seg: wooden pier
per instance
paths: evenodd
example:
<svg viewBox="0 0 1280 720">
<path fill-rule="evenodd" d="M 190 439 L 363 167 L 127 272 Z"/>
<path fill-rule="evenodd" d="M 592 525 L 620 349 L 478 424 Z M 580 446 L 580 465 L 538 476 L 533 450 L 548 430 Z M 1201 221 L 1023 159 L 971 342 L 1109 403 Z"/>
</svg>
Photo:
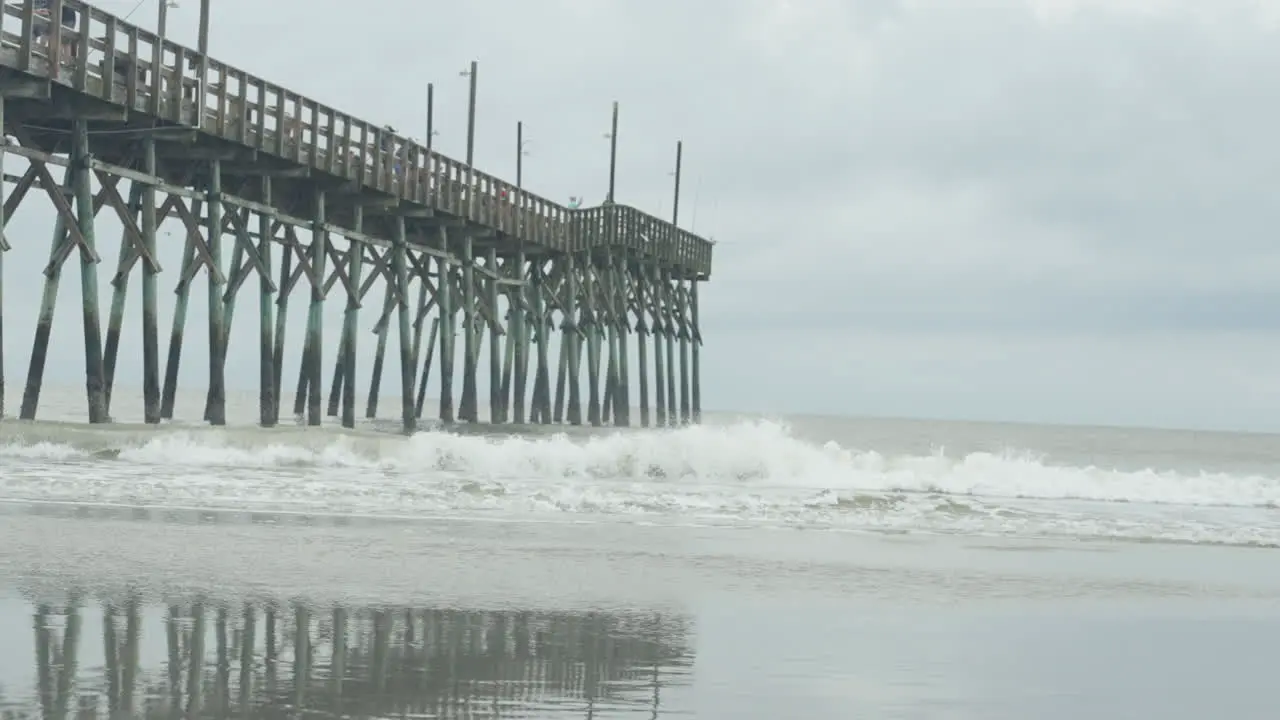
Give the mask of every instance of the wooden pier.
<svg viewBox="0 0 1280 720">
<path fill-rule="evenodd" d="M 190 294 L 203 276 L 208 302 L 209 372 L 203 418 L 214 425 L 226 423 L 228 337 L 242 289 L 257 284 L 260 332 L 259 423 L 278 424 L 284 395 L 285 332 L 290 320 L 306 326 L 292 412 L 313 426 L 338 415 L 346 428 L 357 423 L 357 331 L 362 312 L 377 317 L 364 416 L 375 418 L 387 351 L 397 351 L 402 428 L 413 432 L 424 412 L 426 383 L 438 356 L 440 422 L 480 422 L 478 362 L 487 337 L 490 422 L 632 425 L 630 407 L 638 405 L 642 427 L 697 423 L 700 415 L 698 285 L 710 277 L 713 243 L 622 203 L 573 210 L 430 150 L 377 122 L 361 120 L 137 27 L 80 0 L 50 0 L 50 15 L 37 13 L 34 0 L 5 3 L 0 18 L 0 170 L 7 154 L 28 160 L 26 173 L 2 175 L 0 228 L 28 196 L 47 198 L 57 216 L 19 418 L 36 419 L 59 284 L 69 261 L 79 258 L 89 422 L 108 423 L 130 277 L 141 273 L 143 388 L 146 423 L 173 418 Z M 104 329 L 98 301 L 99 265 L 93 218 L 107 206 L 120 218 L 125 234 L 110 283 L 113 297 Z M 185 239 L 182 265 L 164 272 L 157 260 L 157 231 L 164 222 L 180 222 Z M 164 276 L 176 285 L 173 320 L 162 371 L 157 282 Z M 0 417 L 5 416 L 3 353 L 16 344 L 3 336 L 3 258 L 11 240 L 0 234 Z M 324 338 L 322 316 L 325 301 L 345 303 L 341 337 Z M 455 411 L 456 338 L 462 334 L 461 383 Z M 66 10 L 75 11 L 75 27 L 52 22 Z M 630 396 L 634 373 L 640 397 Z"/>
</svg>

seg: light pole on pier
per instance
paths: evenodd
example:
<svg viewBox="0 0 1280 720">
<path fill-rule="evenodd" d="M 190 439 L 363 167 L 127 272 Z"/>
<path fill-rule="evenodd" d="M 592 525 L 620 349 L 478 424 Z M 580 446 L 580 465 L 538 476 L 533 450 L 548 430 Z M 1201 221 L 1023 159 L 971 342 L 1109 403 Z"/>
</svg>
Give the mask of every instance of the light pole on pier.
<svg viewBox="0 0 1280 720">
<path fill-rule="evenodd" d="M 167 19 L 168 9 L 177 5 L 170 0 L 161 0 L 158 4 L 157 36 L 162 40 L 166 38 L 167 34 Z"/>
<path fill-rule="evenodd" d="M 529 154 L 525 147 L 531 142 L 523 137 L 523 122 L 518 120 L 517 125 L 516 150 L 517 148 L 516 169 L 516 184 L 517 188 L 522 188 L 523 164 L 523 157 Z"/>
<path fill-rule="evenodd" d="M 674 176 L 674 191 L 672 221 L 672 225 L 678 225 L 680 193 L 680 189 L 682 158 L 682 141 L 677 142 Z"/>
<path fill-rule="evenodd" d="M 612 114 L 611 131 L 603 136 L 610 140 L 610 155 L 608 191 L 606 200 L 606 204 L 613 204 L 615 196 L 616 162 L 619 103 L 615 100 L 612 105 Z"/>
<path fill-rule="evenodd" d="M 473 165 L 475 118 L 477 91 L 478 65 L 477 61 L 471 61 L 469 70 L 460 71 L 460 76 L 469 77 L 468 129 L 467 130 L 466 163 L 469 167 Z"/>
<path fill-rule="evenodd" d="M 432 150 L 433 146 L 433 137 L 439 133 L 433 128 L 434 116 L 434 83 L 428 83 L 427 90 L 427 109 L 425 146 L 429 155 Z"/>
<path fill-rule="evenodd" d="M 210 17 L 210 0 L 201 0 L 199 21 L 198 52 L 203 56 L 207 56 L 208 52 L 209 31 Z"/>
</svg>

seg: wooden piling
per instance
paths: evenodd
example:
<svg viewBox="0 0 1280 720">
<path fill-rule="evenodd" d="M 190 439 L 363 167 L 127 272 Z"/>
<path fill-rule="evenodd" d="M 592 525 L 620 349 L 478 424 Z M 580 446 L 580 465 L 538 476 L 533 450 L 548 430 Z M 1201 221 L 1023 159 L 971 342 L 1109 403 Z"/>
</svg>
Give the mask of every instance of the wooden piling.
<svg viewBox="0 0 1280 720">
<path fill-rule="evenodd" d="M 478 413 L 476 374 L 477 370 L 476 289 L 474 278 L 474 266 L 475 258 L 473 238 L 468 234 L 464 236 L 462 247 L 462 296 L 464 340 L 463 359 L 463 385 L 459 416 L 460 420 L 471 423 L 479 422 Z"/>
<path fill-rule="evenodd" d="M 512 422 L 519 425 L 525 424 L 526 418 L 527 381 L 530 341 L 528 301 L 528 261 L 522 245 L 516 256 L 516 276 L 522 283 L 511 293 L 512 305 L 512 328 L 514 333 L 513 372 Z"/>
<path fill-rule="evenodd" d="M 307 426 L 318 426 L 322 424 L 322 392 L 321 388 L 323 347 L 323 305 L 325 298 L 324 280 L 329 251 L 329 235 L 326 229 L 326 196 L 324 190 L 317 190 L 314 195 L 312 223 L 311 259 L 315 280 L 312 289 L 308 316 L 307 335 L 310 351 L 304 362 L 307 372 L 308 385 Z"/>
<path fill-rule="evenodd" d="M 677 329 L 674 313 L 671 306 L 674 301 L 671 284 L 671 273 L 670 269 L 663 269 L 662 274 L 663 297 L 662 304 L 666 329 L 665 335 L 668 423 L 669 427 L 679 425 L 677 411 L 676 390 L 677 378 L 675 370 L 675 344 Z"/>
<path fill-rule="evenodd" d="M 680 355 L 679 359 L 680 371 L 680 424 L 687 425 L 690 421 L 690 402 L 689 392 L 690 388 L 689 375 L 688 351 L 689 347 L 688 308 L 686 282 L 682 278 L 677 285 L 677 310 L 680 320 L 679 337 Z"/>
<path fill-rule="evenodd" d="M 366 405 L 366 419 L 376 419 L 381 389 L 381 381 L 385 364 L 385 357 L 388 338 L 390 314 L 397 303 L 394 277 L 387 277 L 384 272 L 384 281 L 386 285 L 384 301 L 379 319 L 375 325 L 374 331 L 377 336 L 374 361 L 372 366 L 369 390 Z"/>
<path fill-rule="evenodd" d="M 559 345 L 553 414 L 553 422 L 558 424 L 563 422 L 567 389 L 567 371 L 568 357 L 570 346 L 564 342 L 563 330 L 561 327 L 561 341 Z M 551 327 L 551 335 L 554 336 L 556 327 Z"/>
<path fill-rule="evenodd" d="M 231 221 L 232 229 L 235 238 L 229 267 L 231 275 L 222 285 L 224 289 L 217 301 L 222 305 L 221 331 L 217 349 L 218 366 L 224 377 L 222 390 L 216 397 L 211 386 L 206 403 L 205 420 L 213 423 L 215 415 L 220 415 L 224 424 L 226 415 L 225 369 L 228 356 L 231 329 L 233 325 L 238 294 L 245 281 L 253 270 L 254 260 L 261 261 L 255 256 L 250 263 L 245 263 L 245 255 L 254 250 L 248 233 L 249 209 L 223 206 L 227 219 Z M 214 408 L 216 399 L 221 408 L 216 414 Z M 260 274 L 265 266 L 258 266 L 257 270 Z"/>
<path fill-rule="evenodd" d="M 346 310 L 344 314 L 342 360 L 343 371 L 342 404 L 342 426 L 348 428 L 355 428 L 355 387 L 357 344 L 359 313 L 361 302 L 359 297 L 348 295 Z M 350 250 L 350 273 L 352 286 L 358 289 L 362 287 L 363 260 L 364 247 L 352 239 Z M 363 210 L 358 206 L 354 210 L 353 225 L 356 233 L 363 233 Z"/>
<path fill-rule="evenodd" d="M 584 313 L 583 326 L 586 333 L 587 347 L 588 421 L 591 426 L 598 427 L 602 425 L 599 366 L 600 362 L 600 328 L 596 311 L 595 266 L 594 258 L 587 254 L 584 259 Z"/>
<path fill-rule="evenodd" d="M 411 323 L 412 335 L 411 364 L 416 373 L 419 366 L 425 329 L 426 318 L 435 302 L 435 298 L 431 296 L 429 288 L 430 280 L 424 263 L 420 263 L 416 257 L 410 252 L 406 252 L 406 256 L 412 268 L 410 272 L 410 283 L 414 278 L 418 279 L 419 292 L 412 313 L 413 319 Z M 415 419 L 419 418 L 417 408 L 418 403 L 416 399 L 414 405 Z"/>
<path fill-rule="evenodd" d="M 278 424 L 280 419 L 280 410 L 282 399 L 283 363 L 285 347 L 289 298 L 294 285 L 293 263 L 295 254 L 288 244 L 288 238 L 286 235 L 286 245 L 282 250 L 282 257 L 276 303 L 276 313 L 272 342 L 272 384 L 273 388 L 272 401 L 273 423 Z"/>
<path fill-rule="evenodd" d="M 501 375 L 499 392 L 501 406 L 501 415 L 498 421 L 502 423 L 511 422 L 512 400 L 511 396 L 516 338 L 514 298 L 508 289 L 502 296 L 507 299 L 507 310 L 504 315 L 506 331 L 503 344 Z M 509 263 L 504 269 L 509 269 Z"/>
<path fill-rule="evenodd" d="M 259 420 L 261 427 L 273 427 L 278 421 L 278 398 L 275 368 L 275 335 L 274 320 L 275 294 L 283 292 L 283 283 L 278 287 L 272 284 L 272 262 L 273 232 L 272 217 L 267 213 L 258 211 L 258 252 L 263 264 L 259 279 Z M 263 175 L 260 180 L 260 192 L 263 202 L 269 207 L 272 201 L 272 184 L 270 175 Z"/>
<path fill-rule="evenodd" d="M 634 276 L 629 276 L 629 284 L 634 290 L 634 300 L 628 304 L 628 313 L 635 312 L 635 327 L 637 338 L 637 368 L 639 395 L 640 423 L 642 427 L 650 427 L 650 414 L 648 346 L 649 326 L 645 319 L 647 298 L 646 267 L 642 262 L 637 261 Z"/>
<path fill-rule="evenodd" d="M 534 312 L 537 324 L 537 345 L 536 376 L 534 398 L 538 424 L 548 424 L 552 422 L 549 366 L 548 357 L 552 326 L 547 301 L 546 267 L 539 261 L 534 283 Z"/>
<path fill-rule="evenodd" d="M 165 377 L 162 391 L 161 414 L 164 419 L 172 419 L 175 408 L 177 387 L 191 283 L 198 268 L 196 261 L 196 246 L 200 241 L 198 230 L 194 228 L 183 218 L 186 234 L 183 257 L 179 272 L 178 284 L 175 290 L 176 297 L 165 370 Z M 191 215 L 197 219 L 201 213 L 201 201 L 193 200 Z M 179 199 L 176 204 L 184 202 Z"/>
<path fill-rule="evenodd" d="M 72 168 L 68 163 L 63 184 L 50 190 L 64 200 L 58 204 L 58 214 L 56 218 L 49 263 L 44 270 L 45 276 L 43 294 L 38 317 L 20 413 L 20 420 L 35 420 L 42 384 L 62 268 L 61 254 L 64 245 L 71 242 L 68 217 L 71 211 L 65 200 L 65 193 L 69 188 L 72 177 Z"/>
<path fill-rule="evenodd" d="M 615 425 L 621 427 L 630 426 L 630 406 L 629 347 L 628 337 L 630 330 L 628 315 L 628 281 L 629 277 L 625 253 L 620 252 L 615 255 L 612 281 L 614 296 L 614 308 L 617 343 L 617 362 L 615 384 Z"/>
<path fill-rule="evenodd" d="M 74 168 L 73 179 L 77 221 L 82 243 L 80 257 L 86 375 L 86 387 L 89 422 L 95 424 L 108 422 L 105 391 L 105 381 L 97 273 L 98 258 L 95 249 L 94 215 L 90 165 L 91 159 L 88 120 L 74 120 L 73 125 L 73 148 L 71 164 Z"/>
<path fill-rule="evenodd" d="M 310 334 L 304 327 L 304 341 L 300 357 L 298 377 L 295 390 L 293 410 L 293 416 L 305 419 L 310 376 L 309 367 L 309 360 L 312 354 L 312 339 Z"/>
<path fill-rule="evenodd" d="M 690 284 L 690 302 L 691 344 L 691 400 L 692 422 L 701 423 L 702 418 L 700 376 L 700 348 L 702 341 L 700 329 L 698 295 L 699 279 L 693 279 Z"/>
<path fill-rule="evenodd" d="M 400 299 L 397 313 L 401 379 L 401 409 L 402 429 L 405 434 L 412 434 L 416 429 L 416 420 L 414 390 L 415 369 L 413 360 L 410 330 L 410 309 L 407 301 L 409 285 L 405 219 L 401 214 L 395 217 L 393 257 L 394 280 L 399 288 Z"/>
<path fill-rule="evenodd" d="M 228 330 L 225 320 L 225 307 L 223 297 L 224 281 L 217 270 L 222 267 L 223 210 L 221 160 L 214 159 L 209 162 L 207 186 L 207 220 L 206 231 L 210 265 L 207 278 L 207 287 L 209 354 L 209 381 L 206 419 L 212 426 L 226 425 L 225 346 Z"/>
<path fill-rule="evenodd" d="M 499 293 L 500 289 L 499 282 L 501 276 L 498 260 L 497 252 L 493 247 L 488 250 L 486 266 L 489 276 L 486 283 L 487 293 L 487 300 L 492 316 L 488 324 L 489 333 L 489 380 L 490 402 L 490 423 L 504 423 L 504 410 L 502 398 L 502 379 L 501 375 L 502 351 L 502 329 L 498 323 Z"/>
<path fill-rule="evenodd" d="M 435 316 L 432 320 L 431 328 L 426 346 L 426 355 L 422 365 L 421 376 L 419 380 L 414 414 L 416 419 L 421 419 L 424 408 L 426 394 L 426 390 L 436 346 L 436 340 L 440 325 L 440 318 Z"/>
<path fill-rule="evenodd" d="M 6 418 L 5 368 L 4 317 L 5 303 L 4 280 L 5 254 L 10 248 L 4 233 L 4 229 L 7 224 L 8 216 L 5 207 L 9 199 L 5 192 L 4 181 L 0 179 L 0 420 Z M 4 177 L 4 163 L 7 132 L 5 122 L 5 98 L 0 93 L 0 141 L 0 177 Z"/>
<path fill-rule="evenodd" d="M 455 417 L 452 388 L 454 372 L 453 355 L 455 332 L 454 275 L 449 255 L 449 238 L 446 230 L 442 225 L 438 230 L 441 255 L 438 259 L 438 288 L 439 298 L 438 305 L 441 324 L 439 352 L 440 352 L 441 386 L 439 402 L 439 420 L 445 424 L 453 424 Z"/>
<path fill-rule="evenodd" d="M 144 423 L 157 424 L 161 419 L 161 392 L 159 368 L 158 308 L 157 279 L 159 268 L 149 263 L 142 263 L 142 286 L 143 386 Z M 154 184 L 143 183 L 141 188 L 139 213 L 143 246 L 152 258 L 157 256 L 157 192 Z M 154 177 L 157 170 L 155 137 L 149 136 L 142 139 L 143 153 L 143 170 L 150 177 Z"/>
<path fill-rule="evenodd" d="M 127 224 L 122 233 L 117 262 L 117 271 L 111 282 L 113 289 L 104 349 L 104 392 L 106 409 L 109 416 L 121 333 L 124 321 L 126 299 L 130 274 L 130 251 L 133 247 L 129 228 Z M 143 185 L 133 181 L 130 188 L 128 206 L 129 212 L 136 217 L 142 201 Z"/>
<path fill-rule="evenodd" d="M 567 420 L 571 425 L 580 426 L 582 422 L 580 379 L 580 370 L 583 333 L 578 307 L 580 288 L 578 269 L 575 264 L 575 255 L 570 254 L 565 258 L 567 287 L 565 313 L 566 329 L 562 340 L 569 348 L 568 375 L 568 397 Z"/>
<path fill-rule="evenodd" d="M 655 422 L 657 427 L 666 427 L 667 421 L 666 386 L 664 368 L 664 339 L 667 334 L 667 326 L 661 311 L 661 291 L 659 267 L 655 264 L 646 268 L 652 283 L 649 296 L 646 300 L 646 312 L 650 313 L 653 319 L 655 395 Z"/>
</svg>

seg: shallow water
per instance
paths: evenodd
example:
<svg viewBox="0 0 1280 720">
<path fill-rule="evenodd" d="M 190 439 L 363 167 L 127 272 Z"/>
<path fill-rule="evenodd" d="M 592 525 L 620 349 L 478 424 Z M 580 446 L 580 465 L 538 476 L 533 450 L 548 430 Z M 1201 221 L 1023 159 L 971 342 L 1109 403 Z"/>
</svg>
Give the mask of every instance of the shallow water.
<svg viewBox="0 0 1280 720">
<path fill-rule="evenodd" d="M 1275 717 L 1268 674 L 1280 656 L 1280 577 L 1272 568 L 1280 534 L 1280 445 L 1274 436 L 851 419 L 710 417 L 704 427 L 664 431 L 521 428 L 515 433 L 423 433 L 407 439 L 374 422 L 352 432 L 291 426 L 262 432 L 238 417 L 224 430 L 192 425 L 90 427 L 75 421 L 79 399 L 72 393 L 40 423 L 0 422 L 0 638 L 0 704 L 6 714 L 258 716 L 323 712 L 362 717 L 609 717 L 1128 718 Z"/>
</svg>

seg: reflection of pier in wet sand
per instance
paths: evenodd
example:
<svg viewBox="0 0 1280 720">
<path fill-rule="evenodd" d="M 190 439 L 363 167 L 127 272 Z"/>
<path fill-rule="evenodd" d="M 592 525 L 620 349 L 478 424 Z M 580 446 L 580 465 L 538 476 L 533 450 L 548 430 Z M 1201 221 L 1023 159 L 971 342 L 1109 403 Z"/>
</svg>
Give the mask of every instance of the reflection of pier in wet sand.
<svg viewBox="0 0 1280 720">
<path fill-rule="evenodd" d="M 481 612 L 438 609 L 313 607 L 247 603 L 234 608 L 213 603 L 170 604 L 161 617 L 136 599 L 101 605 L 103 666 L 88 677 L 80 670 L 96 661 L 82 654 L 86 606 L 75 597 L 62 606 L 38 604 L 33 611 L 39 714 L 45 720 L 132 717 L 331 716 L 500 717 L 539 707 L 586 715 L 607 707 L 659 712 L 663 667 L 679 666 L 688 655 L 686 621 L 668 616 L 518 611 Z M 159 669 L 143 667 L 140 649 L 151 633 L 166 640 L 168 658 Z M 35 717 L 35 706 L 4 708 L 5 719 Z"/>
</svg>

